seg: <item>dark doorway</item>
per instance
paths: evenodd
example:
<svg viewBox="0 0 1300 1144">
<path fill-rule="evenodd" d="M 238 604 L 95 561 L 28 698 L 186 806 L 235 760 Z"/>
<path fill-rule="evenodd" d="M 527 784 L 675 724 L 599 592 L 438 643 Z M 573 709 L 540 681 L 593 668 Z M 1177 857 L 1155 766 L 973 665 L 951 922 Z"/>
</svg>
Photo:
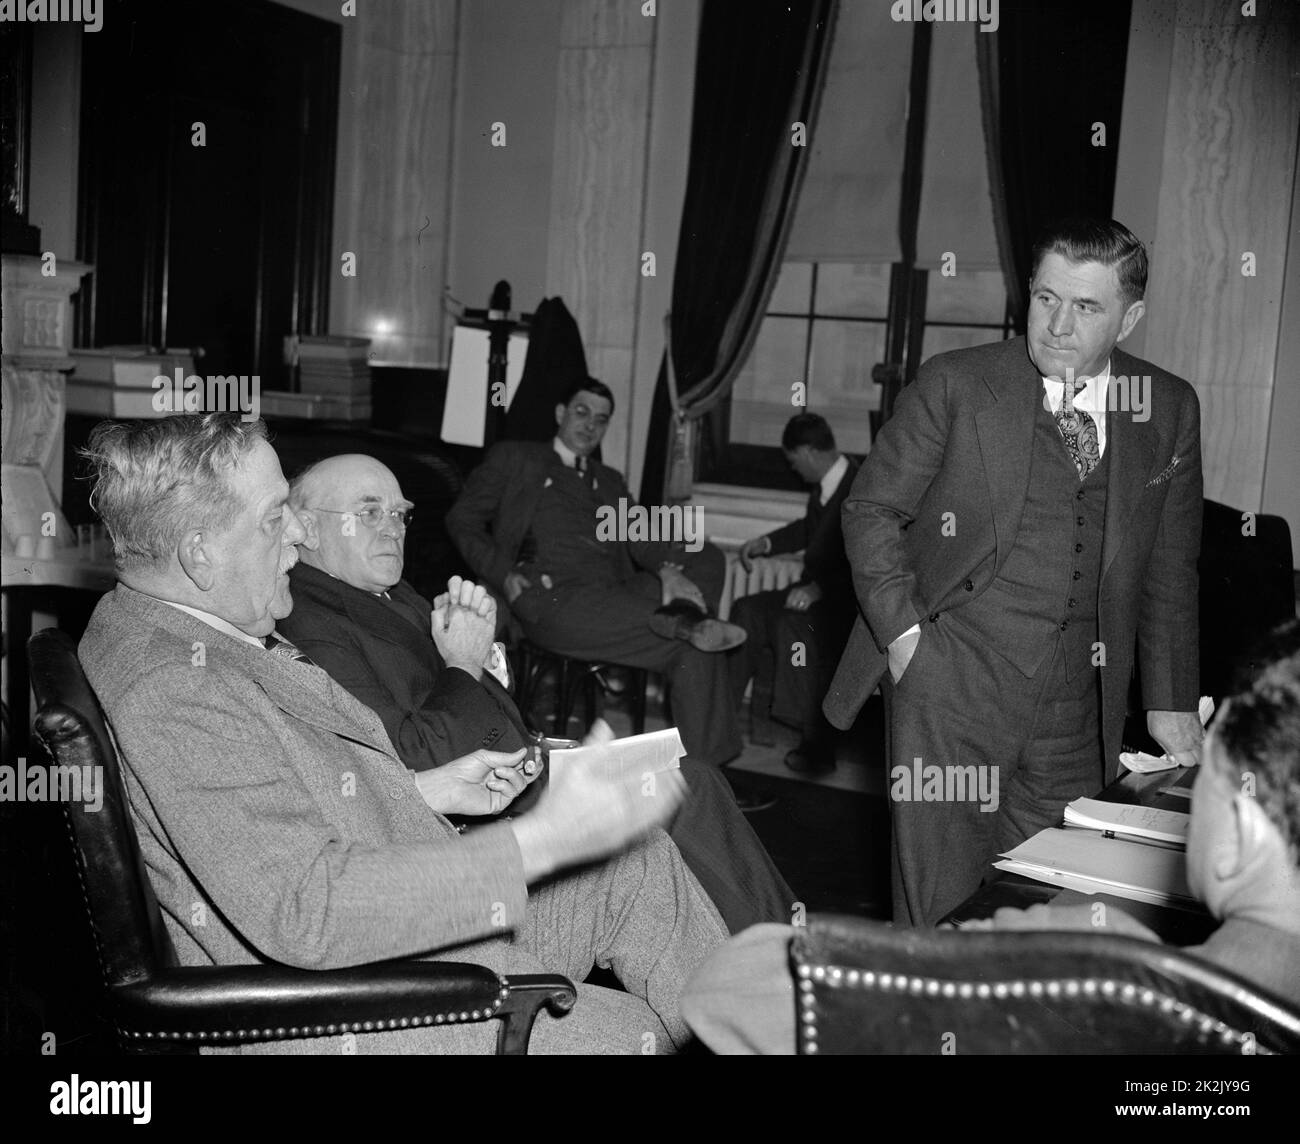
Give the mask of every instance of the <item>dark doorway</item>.
<svg viewBox="0 0 1300 1144">
<path fill-rule="evenodd" d="M 203 352 L 196 363 L 202 373 L 259 374 L 264 388 L 288 388 L 281 339 L 292 334 L 326 333 L 341 27 L 262 0 L 229 0 L 221 5 L 178 4 L 171 0 L 107 0 L 101 32 L 84 37 L 78 254 L 96 267 L 78 317 L 81 345 L 136 344 Z"/>
</svg>

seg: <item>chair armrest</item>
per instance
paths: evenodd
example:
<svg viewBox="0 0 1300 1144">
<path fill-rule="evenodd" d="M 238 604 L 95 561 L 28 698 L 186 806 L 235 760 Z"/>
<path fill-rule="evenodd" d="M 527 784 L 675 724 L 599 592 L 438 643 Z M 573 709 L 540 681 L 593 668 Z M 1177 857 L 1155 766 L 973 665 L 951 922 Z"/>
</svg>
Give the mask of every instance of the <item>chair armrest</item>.
<svg viewBox="0 0 1300 1144">
<path fill-rule="evenodd" d="M 336 970 L 321 971 L 272 966 L 171 968 L 138 983 L 110 989 L 115 1018 L 124 1042 L 135 1051 L 149 1051 L 382 1031 L 488 1020 L 499 1016 L 505 1024 L 498 1042 L 500 1051 L 525 1051 L 535 1012 L 545 1003 L 554 1013 L 569 1010 L 577 997 L 573 984 L 561 975 L 518 976 L 507 980 L 485 967 L 455 962 L 395 961 Z"/>
</svg>

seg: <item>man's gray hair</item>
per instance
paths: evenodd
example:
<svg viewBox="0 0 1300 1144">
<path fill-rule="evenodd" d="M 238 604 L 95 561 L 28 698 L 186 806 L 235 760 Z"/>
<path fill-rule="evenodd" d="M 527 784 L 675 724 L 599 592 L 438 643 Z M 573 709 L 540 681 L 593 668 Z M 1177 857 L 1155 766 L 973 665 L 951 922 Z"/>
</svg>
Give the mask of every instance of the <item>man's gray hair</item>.
<svg viewBox="0 0 1300 1144">
<path fill-rule="evenodd" d="M 94 484 L 90 502 L 112 534 L 118 569 L 164 565 L 188 529 L 223 530 L 230 527 L 244 505 L 230 487 L 227 476 L 268 433 L 264 421 L 244 422 L 237 411 L 173 416 L 142 422 L 103 422 L 96 426 L 80 455 L 90 463 Z"/>
</svg>

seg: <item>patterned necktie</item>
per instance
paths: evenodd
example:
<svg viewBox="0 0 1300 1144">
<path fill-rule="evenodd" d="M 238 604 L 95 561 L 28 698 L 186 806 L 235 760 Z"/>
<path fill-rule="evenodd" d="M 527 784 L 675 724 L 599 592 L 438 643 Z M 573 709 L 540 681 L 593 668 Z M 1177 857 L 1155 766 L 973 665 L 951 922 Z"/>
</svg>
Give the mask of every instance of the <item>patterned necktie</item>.
<svg viewBox="0 0 1300 1144">
<path fill-rule="evenodd" d="M 1088 412 L 1075 408 L 1074 401 L 1080 384 L 1071 378 L 1065 382 L 1062 405 L 1055 415 L 1057 423 L 1065 444 L 1073 460 L 1081 481 L 1086 479 L 1101 460 L 1096 422 Z"/>
<path fill-rule="evenodd" d="M 294 644 L 274 632 L 263 638 L 264 644 L 268 650 L 284 658 L 314 667 L 318 666 Z"/>
</svg>

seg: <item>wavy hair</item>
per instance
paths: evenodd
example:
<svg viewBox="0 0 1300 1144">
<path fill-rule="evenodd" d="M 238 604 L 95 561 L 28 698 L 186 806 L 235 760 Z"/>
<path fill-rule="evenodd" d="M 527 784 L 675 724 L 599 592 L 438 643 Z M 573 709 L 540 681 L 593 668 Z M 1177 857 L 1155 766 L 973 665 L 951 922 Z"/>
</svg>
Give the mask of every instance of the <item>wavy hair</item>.
<svg viewBox="0 0 1300 1144">
<path fill-rule="evenodd" d="M 188 529 L 223 530 L 231 526 L 244 504 L 231 489 L 227 478 L 258 442 L 268 440 L 267 426 L 260 419 L 246 423 L 237 411 L 173 416 L 140 422 L 103 422 L 96 426 L 80 454 L 90 465 L 94 484 L 89 501 L 112 535 L 118 569 L 163 566 Z"/>
</svg>

